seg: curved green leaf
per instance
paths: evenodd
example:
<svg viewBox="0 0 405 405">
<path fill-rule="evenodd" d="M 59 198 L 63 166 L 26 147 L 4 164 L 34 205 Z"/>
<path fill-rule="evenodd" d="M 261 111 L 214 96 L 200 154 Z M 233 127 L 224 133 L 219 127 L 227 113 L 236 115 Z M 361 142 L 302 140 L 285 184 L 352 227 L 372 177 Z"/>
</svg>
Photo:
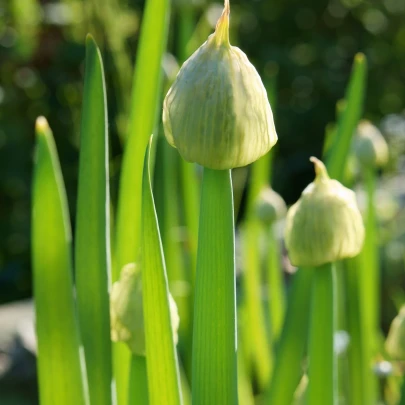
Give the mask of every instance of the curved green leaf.
<svg viewBox="0 0 405 405">
<path fill-rule="evenodd" d="M 162 247 L 150 180 L 149 147 L 145 157 L 142 188 L 142 279 L 145 332 L 149 401 L 151 405 L 181 405 L 180 383 L 177 356 L 173 339 L 170 313 L 168 284 Z"/>
</svg>

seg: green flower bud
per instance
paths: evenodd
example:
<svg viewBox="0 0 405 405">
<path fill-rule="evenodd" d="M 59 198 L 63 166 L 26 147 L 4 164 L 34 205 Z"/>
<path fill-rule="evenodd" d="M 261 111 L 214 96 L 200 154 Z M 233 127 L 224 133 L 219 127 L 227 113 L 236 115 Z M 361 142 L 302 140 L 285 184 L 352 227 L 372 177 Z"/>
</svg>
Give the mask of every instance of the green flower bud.
<svg viewBox="0 0 405 405">
<path fill-rule="evenodd" d="M 367 167 L 382 167 L 388 162 L 389 154 L 388 146 L 383 136 L 377 127 L 367 120 L 363 120 L 359 123 L 354 140 L 354 153 L 361 165 Z"/>
<path fill-rule="evenodd" d="M 277 220 L 285 216 L 287 210 L 285 202 L 281 196 L 269 187 L 266 187 L 261 191 L 255 204 L 255 213 L 258 219 L 264 223 L 270 225 Z"/>
<path fill-rule="evenodd" d="M 112 340 L 116 342 L 121 341 L 126 343 L 133 354 L 140 355 L 145 355 L 145 338 L 141 273 L 140 268 L 131 262 L 122 268 L 119 280 L 113 284 L 110 296 L 111 337 Z M 169 301 L 174 341 L 176 345 L 178 339 L 177 332 L 179 325 L 179 318 L 176 303 L 170 294 Z"/>
<path fill-rule="evenodd" d="M 208 168 L 220 170 L 244 166 L 256 160 L 268 152 L 277 140 L 272 113 L 263 84 L 255 68 L 239 48 L 231 46 L 229 42 L 229 0 L 225 0 L 225 7 L 216 27 L 215 33 L 184 63 L 164 100 L 163 119 L 165 134 L 169 143 L 178 149 L 180 154 L 186 161 L 195 162 Z"/>
<path fill-rule="evenodd" d="M 394 319 L 391 324 L 385 344 L 386 351 L 393 359 L 398 360 L 405 360 L 405 305 L 401 307 L 398 315 Z"/>
<path fill-rule="evenodd" d="M 315 165 L 316 177 L 314 182 L 308 185 L 297 202 L 290 208 L 287 214 L 285 234 L 285 240 L 290 259 L 294 266 L 319 266 L 329 262 L 333 262 L 338 260 L 355 256 L 361 251 L 364 239 L 364 227 L 361 215 L 357 205 L 354 192 L 335 180 L 330 179 L 322 162 L 312 156 L 311 160 Z"/>
</svg>

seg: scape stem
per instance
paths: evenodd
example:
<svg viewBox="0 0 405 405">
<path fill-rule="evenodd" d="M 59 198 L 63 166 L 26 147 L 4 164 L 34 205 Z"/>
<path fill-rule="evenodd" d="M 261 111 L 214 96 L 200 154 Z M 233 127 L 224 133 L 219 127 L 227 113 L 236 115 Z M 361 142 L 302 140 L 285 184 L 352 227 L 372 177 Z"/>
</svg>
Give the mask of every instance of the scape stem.
<svg viewBox="0 0 405 405">
<path fill-rule="evenodd" d="M 230 170 L 217 171 L 205 168 L 203 175 L 197 259 L 194 313 L 192 384 L 193 405 L 217 404 L 226 405 L 234 405 L 238 404 L 237 393 L 236 321 L 235 286 L 234 226 L 232 184 Z"/>
<path fill-rule="evenodd" d="M 309 348 L 309 370 L 308 405 L 317 405 L 334 404 L 336 397 L 335 393 L 336 367 L 333 347 L 334 319 L 335 310 L 334 305 L 334 269 L 332 263 L 328 263 L 314 269 L 310 321 Z"/>
</svg>

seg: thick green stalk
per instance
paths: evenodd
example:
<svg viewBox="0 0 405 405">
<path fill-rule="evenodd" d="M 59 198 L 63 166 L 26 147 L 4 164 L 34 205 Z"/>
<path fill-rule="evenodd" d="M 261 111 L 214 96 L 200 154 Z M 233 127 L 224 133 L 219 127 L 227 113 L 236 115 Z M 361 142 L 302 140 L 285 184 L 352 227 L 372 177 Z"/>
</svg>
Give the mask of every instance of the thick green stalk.
<svg viewBox="0 0 405 405">
<path fill-rule="evenodd" d="M 284 320 L 286 303 L 284 282 L 283 277 L 283 271 L 281 267 L 280 246 L 274 234 L 274 228 L 270 227 L 268 230 L 268 236 L 267 243 L 268 249 L 267 265 L 269 292 L 269 309 L 271 325 L 271 336 L 273 345 L 277 344 L 282 328 Z"/>
<path fill-rule="evenodd" d="M 271 405 L 291 405 L 295 390 L 302 374 L 302 361 L 307 341 L 311 288 L 314 269 L 310 268 L 297 269 L 293 280 L 282 332 L 277 349 L 275 366 L 269 392 L 267 396 L 266 404 Z"/>
<path fill-rule="evenodd" d="M 348 330 L 348 318 L 349 316 L 346 312 L 346 306 L 349 300 L 346 296 L 347 284 L 346 286 L 345 269 L 343 263 L 340 261 L 334 263 L 335 271 L 335 304 L 335 331 L 343 332 Z M 349 363 L 347 353 L 349 349 L 349 344 L 344 353 L 336 351 L 336 392 L 337 398 L 345 398 L 348 392 L 350 380 L 348 375 L 349 373 Z M 352 338 L 349 335 L 350 343 Z"/>
<path fill-rule="evenodd" d="M 192 377 L 193 405 L 219 404 L 224 405 L 234 405 L 238 404 L 237 393 L 236 320 L 234 228 L 232 186 L 230 170 L 218 171 L 205 168 L 203 177 L 201 203 L 195 298 L 194 315 L 193 348 L 193 373 Z"/>
<path fill-rule="evenodd" d="M 333 405 L 336 400 L 335 389 L 336 381 L 336 368 L 333 344 L 334 328 L 334 316 L 335 312 L 334 303 L 334 271 L 332 263 L 329 263 L 314 269 L 314 273 L 312 293 L 309 342 L 309 368 L 308 405 L 323 405 L 328 404 Z"/>
<path fill-rule="evenodd" d="M 149 405 L 148 390 L 146 357 L 133 354 L 131 358 L 130 373 L 129 378 L 128 401 L 128 405 Z"/>
<path fill-rule="evenodd" d="M 346 268 L 344 272 L 346 289 L 346 308 L 345 312 L 347 317 L 347 328 L 350 338 L 350 342 L 347 354 L 349 370 L 349 381 L 348 404 L 366 404 L 368 396 L 369 388 L 366 383 L 366 377 L 369 372 L 370 365 L 368 361 L 365 361 L 365 348 L 363 344 L 364 338 L 364 332 L 362 326 L 360 306 L 361 306 L 360 297 L 360 277 L 359 272 L 363 269 L 358 264 L 360 259 L 357 257 L 346 261 Z"/>
</svg>

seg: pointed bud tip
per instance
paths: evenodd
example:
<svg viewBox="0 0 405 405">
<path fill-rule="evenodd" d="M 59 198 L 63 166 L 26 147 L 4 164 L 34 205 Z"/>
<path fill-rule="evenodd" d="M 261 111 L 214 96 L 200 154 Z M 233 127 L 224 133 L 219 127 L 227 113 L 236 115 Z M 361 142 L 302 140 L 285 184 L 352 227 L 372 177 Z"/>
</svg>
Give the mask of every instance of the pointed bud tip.
<svg viewBox="0 0 405 405">
<path fill-rule="evenodd" d="M 229 0 L 225 0 L 224 4 L 224 8 L 222 13 L 216 25 L 215 34 L 215 41 L 218 46 L 221 45 L 230 45 L 229 40 L 229 23 L 230 5 Z"/>
<path fill-rule="evenodd" d="M 313 156 L 311 158 L 310 156 L 310 161 L 314 164 L 316 176 L 316 180 L 322 180 L 329 179 L 329 174 L 328 176 L 327 170 L 323 162 L 317 158 Z"/>
<path fill-rule="evenodd" d="M 223 13 L 226 13 L 229 17 L 230 11 L 230 5 L 229 0 L 225 0 L 224 3 L 224 9 Z"/>
</svg>

